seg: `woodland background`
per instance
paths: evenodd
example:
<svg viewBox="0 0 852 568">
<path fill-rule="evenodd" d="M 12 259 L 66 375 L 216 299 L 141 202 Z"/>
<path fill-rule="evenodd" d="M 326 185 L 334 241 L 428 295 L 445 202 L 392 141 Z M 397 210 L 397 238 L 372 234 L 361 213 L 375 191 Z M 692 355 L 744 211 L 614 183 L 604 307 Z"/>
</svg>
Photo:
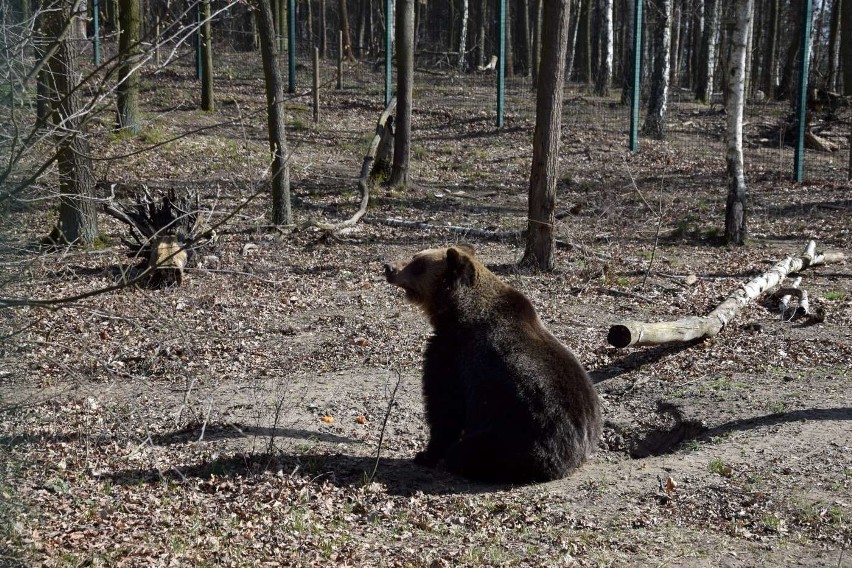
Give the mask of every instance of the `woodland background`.
<svg viewBox="0 0 852 568">
<path fill-rule="evenodd" d="M 727 68 L 736 2 L 703 0 L 643 2 L 638 149 L 630 152 L 633 1 L 570 0 L 554 217 L 554 269 L 544 272 L 521 267 L 530 195 L 544 2 L 506 1 L 505 56 L 497 64 L 500 3 L 396 0 L 390 19 L 380 1 L 284 2 L 81 1 L 14 1 L 0 6 L 0 563 L 11 565 L 600 565 L 845 565 L 851 556 L 852 278 L 847 261 L 804 270 L 800 284 L 822 321 L 779 309 L 770 293 L 747 305 L 719 335 L 700 342 L 622 349 L 607 344 L 609 327 L 623 320 L 662 321 L 707 314 L 733 291 L 814 239 L 820 251 L 852 254 L 849 174 L 852 20 L 849 1 L 754 1 L 748 44 L 742 143 L 748 206 L 746 246 L 725 246 Z M 530 298 L 545 323 L 586 365 L 602 399 L 606 433 L 594 458 L 567 480 L 526 487 L 482 486 L 410 462 L 425 441 L 419 386 L 421 349 L 430 332 L 424 318 L 383 281 L 381 264 L 425 248 L 462 241 L 472 243 L 487 266 Z M 386 25 L 405 4 L 413 10 L 410 158 L 404 183 L 384 184 L 388 170 L 375 172 L 364 217 L 347 228 L 327 229 L 352 216 L 363 196 L 358 174 L 400 72 L 395 61 L 385 69 Z M 188 251 L 180 286 L 152 267 L 150 249 L 164 238 L 177 239 Z M 267 7 L 281 94 L 271 97 L 261 29 Z M 110 207 L 160 222 L 147 235 L 106 211 Z M 286 146 L 271 146 L 270 109 L 278 109 Z M 800 181 L 794 166 L 798 127 L 808 135 Z M 313 97 L 313 48 L 319 54 L 318 106 Z M 807 45 L 807 84 L 801 91 L 803 39 Z M 662 100 L 663 119 L 645 127 Z"/>
</svg>

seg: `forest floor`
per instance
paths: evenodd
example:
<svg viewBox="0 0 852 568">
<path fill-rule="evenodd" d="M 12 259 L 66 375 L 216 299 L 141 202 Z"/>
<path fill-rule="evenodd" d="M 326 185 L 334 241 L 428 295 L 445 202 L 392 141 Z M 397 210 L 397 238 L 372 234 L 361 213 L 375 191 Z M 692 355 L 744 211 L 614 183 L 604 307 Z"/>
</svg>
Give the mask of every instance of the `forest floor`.
<svg viewBox="0 0 852 568">
<path fill-rule="evenodd" d="M 308 219 L 345 220 L 357 206 L 356 176 L 381 108 L 381 90 L 368 82 L 326 94 L 320 125 L 312 125 L 306 96 L 288 103 L 295 227 L 267 231 L 269 201 L 260 183 L 267 169 L 262 80 L 220 78 L 217 113 L 197 111 L 197 87 L 186 68 L 145 77 L 142 107 L 149 122 L 141 138 L 93 135 L 94 155 L 126 157 L 97 162 L 97 179 L 123 197 L 137 187 L 195 189 L 219 236 L 216 246 L 198 253 L 181 287 L 122 289 L 55 306 L 0 309 L 0 564 L 35 566 L 290 566 L 625 566 L 852 566 L 852 265 L 848 262 L 806 270 L 801 285 L 826 315 L 824 322 L 785 321 L 764 298 L 747 306 L 716 338 L 685 345 L 616 349 L 605 342 L 609 325 L 624 319 L 655 321 L 706 314 L 733 290 L 815 239 L 819 250 L 852 254 L 852 201 L 848 182 L 822 181 L 798 185 L 771 175 L 749 176 L 749 244 L 741 248 L 720 246 L 726 192 L 722 156 L 704 160 L 663 142 L 643 141 L 640 153 L 628 154 L 621 136 L 566 125 L 558 192 L 559 248 L 553 273 L 520 271 L 521 242 L 479 240 L 438 227 L 444 225 L 509 231 L 524 229 L 533 121 L 509 115 L 505 130 L 495 129 L 493 113 L 441 108 L 441 97 L 423 88 L 415 111 L 411 182 L 404 190 L 375 189 L 365 221 L 337 238 L 304 226 Z M 606 431 L 591 461 L 562 481 L 518 487 L 480 485 L 411 462 L 426 440 L 420 389 L 420 355 L 430 331 L 422 315 L 383 280 L 382 263 L 423 249 L 462 241 L 472 243 L 483 263 L 530 298 L 544 323 L 585 363 L 601 398 Z M 38 244 L 53 222 L 54 210 L 38 199 L 4 216 L 0 246 L 4 297 L 55 299 L 112 287 L 138 260 L 127 256 L 124 227 L 103 215 L 96 250 L 47 250 Z M 204 125 L 211 127 L 145 152 L 132 153 Z M 388 219 L 425 222 L 437 227 L 404 228 L 387 224 Z"/>
</svg>

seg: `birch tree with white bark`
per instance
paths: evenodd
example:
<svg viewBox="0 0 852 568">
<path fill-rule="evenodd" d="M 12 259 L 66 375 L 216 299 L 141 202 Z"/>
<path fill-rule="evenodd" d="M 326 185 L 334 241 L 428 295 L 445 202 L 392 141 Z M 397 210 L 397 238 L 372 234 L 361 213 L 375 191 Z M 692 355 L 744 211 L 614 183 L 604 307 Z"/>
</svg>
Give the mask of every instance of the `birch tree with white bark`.
<svg viewBox="0 0 852 568">
<path fill-rule="evenodd" d="M 459 49 L 458 66 L 459 70 L 464 71 L 466 68 L 466 48 L 469 14 L 469 0 L 462 0 L 461 27 L 459 38 Z"/>
<path fill-rule="evenodd" d="M 672 9 L 672 0 L 656 0 L 652 5 L 652 13 L 655 13 L 655 35 L 653 39 L 654 53 L 654 65 L 649 104 L 643 132 L 647 135 L 661 140 L 664 136 L 669 89 Z"/>
<path fill-rule="evenodd" d="M 725 239 L 728 244 L 743 245 L 747 236 L 746 209 L 746 189 L 744 169 L 742 140 L 748 34 L 752 18 L 753 0 L 741 0 L 735 4 L 735 17 L 734 28 L 731 34 L 731 45 L 728 63 L 729 75 L 727 85 L 726 108 L 726 162 L 728 193 L 726 206 Z"/>
<path fill-rule="evenodd" d="M 712 95 L 714 80 L 714 73 L 716 61 L 716 45 L 719 33 L 720 0 L 705 0 L 704 7 L 704 25 L 698 59 L 698 79 L 696 87 L 696 100 L 708 103 Z"/>
</svg>

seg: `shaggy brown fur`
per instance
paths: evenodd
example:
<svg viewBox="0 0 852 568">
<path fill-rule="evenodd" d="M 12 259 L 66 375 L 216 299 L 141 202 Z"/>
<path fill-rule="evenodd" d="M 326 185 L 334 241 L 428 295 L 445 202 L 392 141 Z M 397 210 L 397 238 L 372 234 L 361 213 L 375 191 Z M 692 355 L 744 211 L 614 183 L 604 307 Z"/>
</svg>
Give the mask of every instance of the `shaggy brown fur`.
<svg viewBox="0 0 852 568">
<path fill-rule="evenodd" d="M 409 301 L 422 307 L 434 329 L 424 357 L 423 393 L 430 436 L 428 447 L 415 458 L 418 463 L 429 465 L 445 464 L 448 469 L 474 479 L 523 482 L 559 479 L 581 464 L 596 446 L 602 429 L 598 397 L 584 369 L 572 353 L 545 329 L 527 298 L 502 281 L 473 256 L 472 249 L 453 247 L 445 249 L 430 249 L 416 254 L 411 261 L 385 264 L 386 280 L 404 290 Z"/>
</svg>

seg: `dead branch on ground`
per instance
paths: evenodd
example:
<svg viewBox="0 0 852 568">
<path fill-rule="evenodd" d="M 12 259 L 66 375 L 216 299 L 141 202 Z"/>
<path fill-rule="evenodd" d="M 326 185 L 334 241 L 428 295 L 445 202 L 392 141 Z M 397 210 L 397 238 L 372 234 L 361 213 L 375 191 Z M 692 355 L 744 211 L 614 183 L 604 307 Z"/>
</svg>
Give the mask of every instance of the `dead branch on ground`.
<svg viewBox="0 0 852 568">
<path fill-rule="evenodd" d="M 309 224 L 327 232 L 336 232 L 344 228 L 353 226 L 365 215 L 369 201 L 369 189 L 376 179 L 389 171 L 392 156 L 394 131 L 393 124 L 393 113 L 396 107 L 397 100 L 394 96 L 377 121 L 376 130 L 367 153 L 364 158 L 358 182 L 358 186 L 361 194 L 361 200 L 359 208 L 351 218 L 340 223 L 328 224 L 315 221 Z"/>
</svg>

